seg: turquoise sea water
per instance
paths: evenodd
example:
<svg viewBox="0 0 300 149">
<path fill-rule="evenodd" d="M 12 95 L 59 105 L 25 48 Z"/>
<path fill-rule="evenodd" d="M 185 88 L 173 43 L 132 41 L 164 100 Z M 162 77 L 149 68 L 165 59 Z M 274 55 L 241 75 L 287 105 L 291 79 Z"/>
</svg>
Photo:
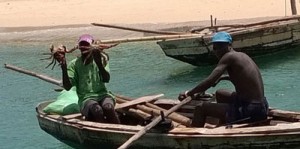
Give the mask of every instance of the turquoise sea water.
<svg viewBox="0 0 300 149">
<path fill-rule="evenodd" d="M 102 29 L 91 27 L 64 27 L 66 28 L 38 29 L 28 29 L 21 31 L 9 29 L 8 30 L 0 29 L 0 60 L 2 67 L 0 67 L 0 97 L 1 101 L 0 108 L 1 117 L 0 126 L 0 148 L 7 149 L 34 149 L 38 148 L 49 149 L 69 149 L 70 147 L 58 141 L 40 129 L 36 118 L 35 107 L 39 102 L 51 99 L 55 99 L 58 94 L 54 90 L 56 86 L 33 77 L 10 70 L 4 68 L 4 63 L 12 64 L 23 68 L 51 76 L 58 79 L 61 79 L 61 71 L 59 67 L 44 69 L 50 61 L 41 61 L 38 59 L 46 57 L 41 53 L 48 52 L 49 44 L 64 44 L 68 47 L 74 46 L 78 36 L 83 33 L 89 33 L 98 38 L 105 39 L 124 38 L 140 36 L 141 34 L 116 30 Z M 158 45 L 153 41 L 148 42 L 130 43 L 125 43 L 107 51 L 110 56 L 111 81 L 108 85 L 109 89 L 116 93 L 132 97 L 136 97 L 153 94 L 164 93 L 166 98 L 177 98 L 178 93 L 192 88 L 209 75 L 214 66 L 209 66 L 197 67 L 166 57 Z M 264 80 L 266 97 L 267 97 L 271 106 L 283 109 L 300 111 L 299 103 L 300 91 L 299 93 L 300 81 L 300 49 L 287 49 L 287 51 L 271 55 L 255 58 L 255 60 L 260 68 Z M 221 87 L 233 89 L 233 86 L 227 82 L 221 82 L 217 87 L 209 89 L 208 92 L 212 92 Z M 74 58 L 76 54 L 67 55 L 69 59 Z"/>
</svg>

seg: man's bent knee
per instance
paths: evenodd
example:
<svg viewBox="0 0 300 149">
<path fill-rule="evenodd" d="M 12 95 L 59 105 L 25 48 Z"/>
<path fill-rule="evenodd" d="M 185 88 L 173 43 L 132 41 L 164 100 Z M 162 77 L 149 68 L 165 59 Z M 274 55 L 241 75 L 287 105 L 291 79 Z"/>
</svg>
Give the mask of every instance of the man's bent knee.
<svg viewBox="0 0 300 149">
<path fill-rule="evenodd" d="M 94 115 L 103 115 L 103 111 L 99 104 L 95 104 L 91 106 L 90 109 L 89 109 L 93 116 Z"/>
<path fill-rule="evenodd" d="M 107 103 L 103 105 L 103 110 L 108 111 L 113 111 L 114 109 L 114 105 L 110 103 Z"/>
</svg>

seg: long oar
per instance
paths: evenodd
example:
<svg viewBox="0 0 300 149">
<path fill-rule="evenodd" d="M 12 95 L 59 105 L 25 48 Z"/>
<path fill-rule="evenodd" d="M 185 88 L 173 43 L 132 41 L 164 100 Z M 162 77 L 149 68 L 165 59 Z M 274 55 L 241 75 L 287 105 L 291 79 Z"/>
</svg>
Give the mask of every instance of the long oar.
<svg viewBox="0 0 300 149">
<path fill-rule="evenodd" d="M 155 118 L 152 122 L 147 125 L 142 129 L 134 135 L 122 145 L 117 149 L 127 149 L 131 144 L 142 136 L 149 130 L 159 123 L 162 119 L 162 118 L 163 117 L 159 116 Z M 166 117 L 172 113 L 173 112 L 174 112 L 187 103 L 191 101 L 191 97 L 187 97 L 178 104 L 173 107 L 165 112 L 164 111 L 164 116 L 166 116 Z"/>
<path fill-rule="evenodd" d="M 178 32 L 162 31 L 156 31 L 150 30 L 140 29 L 128 27 L 113 25 L 106 24 L 96 23 L 91 23 L 92 25 L 97 26 L 103 27 L 114 28 L 118 29 L 127 30 L 139 32 L 148 33 L 160 34 L 167 35 L 172 35 L 187 34 L 184 32 Z"/>
<path fill-rule="evenodd" d="M 57 80 L 55 79 L 42 74 L 40 74 L 27 70 L 20 68 L 19 67 L 8 64 L 4 64 L 5 68 L 9 69 L 22 73 L 35 77 L 36 77 L 47 82 L 57 85 L 61 87 L 62 87 L 62 82 L 59 80 Z"/>
</svg>

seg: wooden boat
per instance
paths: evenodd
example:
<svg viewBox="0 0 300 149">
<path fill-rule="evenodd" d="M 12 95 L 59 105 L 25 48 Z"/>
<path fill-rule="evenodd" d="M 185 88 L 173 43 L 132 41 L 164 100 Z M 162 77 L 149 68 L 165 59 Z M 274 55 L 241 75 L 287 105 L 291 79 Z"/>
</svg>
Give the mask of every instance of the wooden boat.
<svg viewBox="0 0 300 149">
<path fill-rule="evenodd" d="M 159 41 L 157 43 L 162 49 L 166 56 L 197 66 L 208 64 L 216 63 L 217 62 L 216 58 L 213 53 L 212 49 L 211 38 L 213 34 L 217 31 L 226 31 L 230 33 L 233 39 L 233 47 L 236 51 L 240 51 L 246 53 L 252 57 L 270 54 L 280 51 L 295 47 L 299 47 L 300 41 L 300 21 L 299 23 L 300 16 L 297 15 L 289 17 L 248 24 L 213 26 L 205 27 L 193 30 L 193 32 L 198 34 L 198 37 L 194 36 L 185 38 L 168 39 Z"/>
<path fill-rule="evenodd" d="M 206 124 L 206 128 L 193 128 L 184 126 L 185 122 L 193 117 L 192 112 L 198 102 L 208 101 L 204 97 L 200 100 L 193 100 L 174 113 L 172 120 L 177 121 L 170 130 L 154 128 L 152 129 L 133 144 L 130 148 L 180 148 L 184 149 L 199 148 L 297 148 L 300 144 L 300 113 L 273 109 L 269 110 L 269 117 L 266 121 L 257 123 L 233 124 L 229 126 L 215 126 L 213 118 L 209 121 L 210 125 Z M 166 100 L 160 99 L 154 102 L 149 102 L 121 110 L 120 117 L 122 124 L 110 124 L 91 122 L 85 121 L 83 117 L 79 114 L 67 115 L 63 116 L 59 115 L 48 115 L 41 110 L 52 101 L 47 101 L 39 104 L 36 109 L 37 113 L 37 118 L 41 129 L 63 142 L 75 148 L 116 148 L 121 145 L 132 136 L 143 128 L 141 122 L 143 113 L 147 115 L 147 110 L 142 111 L 142 107 L 151 107 L 153 111 L 160 110 L 170 107 L 176 104 L 176 100 Z M 119 104 L 121 100 L 125 103 L 124 99 L 118 98 Z M 183 118 L 176 119 L 176 116 L 182 116 Z"/>
</svg>

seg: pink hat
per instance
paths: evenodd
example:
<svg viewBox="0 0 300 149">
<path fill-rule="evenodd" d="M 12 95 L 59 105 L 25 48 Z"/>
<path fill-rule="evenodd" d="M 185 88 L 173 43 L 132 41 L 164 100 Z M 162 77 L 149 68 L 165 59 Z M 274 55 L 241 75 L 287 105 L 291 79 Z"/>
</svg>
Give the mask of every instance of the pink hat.
<svg viewBox="0 0 300 149">
<path fill-rule="evenodd" d="M 90 44 L 92 44 L 93 40 L 93 37 L 91 35 L 87 34 L 84 34 L 80 36 L 78 42 L 79 43 L 83 41 L 88 42 Z"/>
</svg>

